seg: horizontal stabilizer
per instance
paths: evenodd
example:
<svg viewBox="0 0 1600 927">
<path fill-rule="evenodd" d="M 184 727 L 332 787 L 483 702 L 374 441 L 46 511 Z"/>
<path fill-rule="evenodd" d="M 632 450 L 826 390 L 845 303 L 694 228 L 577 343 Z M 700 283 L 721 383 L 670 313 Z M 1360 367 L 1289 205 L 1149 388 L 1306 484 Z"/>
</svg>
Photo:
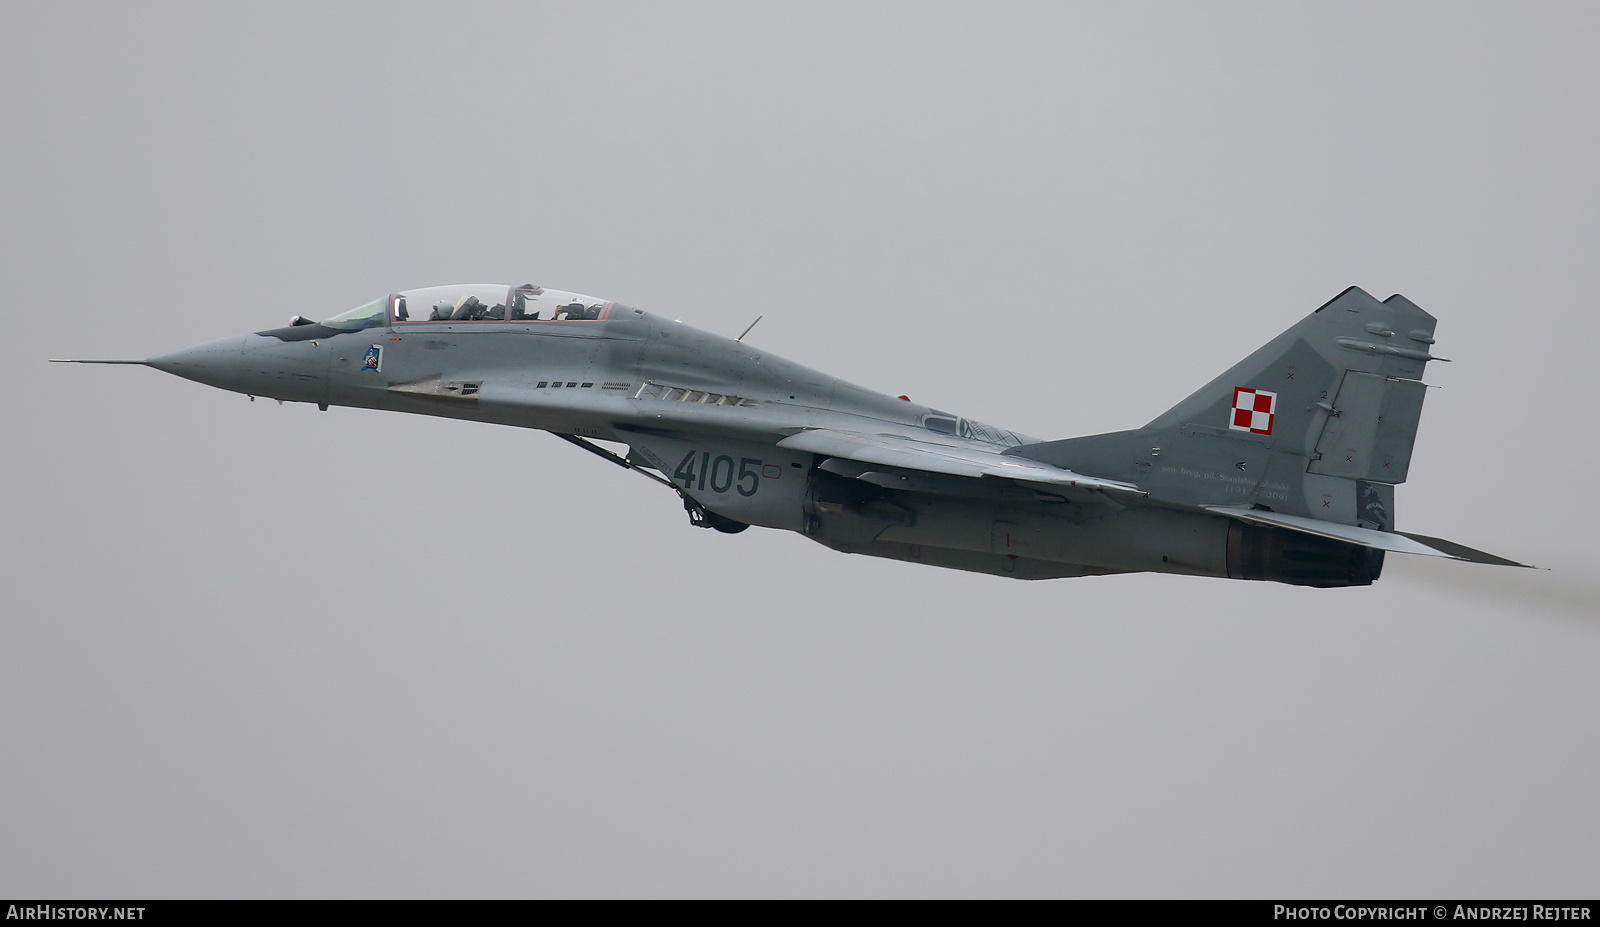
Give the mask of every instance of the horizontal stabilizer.
<svg viewBox="0 0 1600 927">
<path fill-rule="evenodd" d="M 1281 513 L 1228 506 L 1204 506 L 1208 511 L 1250 523 L 1281 528 L 1385 551 L 1441 557 L 1486 564 L 1523 567 L 1529 566 L 1452 542 L 1422 535 L 1383 531 Z"/>
<path fill-rule="evenodd" d="M 988 476 L 1029 482 L 1145 495 L 1135 485 L 1120 481 L 1091 477 L 1038 462 L 979 449 L 891 434 L 868 434 L 814 428 L 779 440 L 778 447 L 875 464 L 973 478 Z"/>
</svg>

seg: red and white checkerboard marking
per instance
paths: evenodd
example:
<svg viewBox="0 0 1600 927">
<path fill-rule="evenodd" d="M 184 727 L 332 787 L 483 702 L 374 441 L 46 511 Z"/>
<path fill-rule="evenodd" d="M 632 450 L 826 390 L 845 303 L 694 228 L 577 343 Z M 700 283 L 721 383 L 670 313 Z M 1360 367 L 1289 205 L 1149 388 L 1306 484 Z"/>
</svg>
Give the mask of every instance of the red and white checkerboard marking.
<svg viewBox="0 0 1600 927">
<path fill-rule="evenodd" d="M 1229 429 L 1246 431 L 1257 434 L 1271 435 L 1274 422 L 1277 394 L 1272 392 L 1240 387 L 1235 387 L 1232 415 L 1229 425 Z"/>
</svg>

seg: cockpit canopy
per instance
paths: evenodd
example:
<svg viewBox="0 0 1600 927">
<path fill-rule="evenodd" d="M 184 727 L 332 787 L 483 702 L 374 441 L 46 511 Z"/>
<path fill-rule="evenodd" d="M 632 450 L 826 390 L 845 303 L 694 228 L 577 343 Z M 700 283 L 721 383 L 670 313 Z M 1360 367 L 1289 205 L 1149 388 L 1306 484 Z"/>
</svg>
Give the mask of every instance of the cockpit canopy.
<svg viewBox="0 0 1600 927">
<path fill-rule="evenodd" d="M 608 321 L 618 311 L 634 311 L 616 303 L 566 291 L 551 290 L 532 284 L 510 287 L 498 284 L 466 284 L 414 289 L 396 293 L 340 314 L 323 322 L 324 326 L 350 331 L 387 325 L 401 327 L 418 324 L 508 323 L 583 321 Z"/>
</svg>

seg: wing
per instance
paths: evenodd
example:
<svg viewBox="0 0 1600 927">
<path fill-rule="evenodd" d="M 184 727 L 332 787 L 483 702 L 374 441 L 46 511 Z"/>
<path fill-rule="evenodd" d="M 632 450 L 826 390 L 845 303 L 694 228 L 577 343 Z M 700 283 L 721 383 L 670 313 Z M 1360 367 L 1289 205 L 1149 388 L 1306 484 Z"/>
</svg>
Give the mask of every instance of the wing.
<svg viewBox="0 0 1600 927">
<path fill-rule="evenodd" d="M 782 448 L 867 463 L 966 478 L 994 477 L 1039 484 L 1140 495 L 1145 495 L 1135 484 L 1093 477 L 1023 458 L 1006 456 L 976 447 L 890 434 L 871 434 L 824 429 L 811 429 L 786 437 L 776 443 Z"/>
</svg>

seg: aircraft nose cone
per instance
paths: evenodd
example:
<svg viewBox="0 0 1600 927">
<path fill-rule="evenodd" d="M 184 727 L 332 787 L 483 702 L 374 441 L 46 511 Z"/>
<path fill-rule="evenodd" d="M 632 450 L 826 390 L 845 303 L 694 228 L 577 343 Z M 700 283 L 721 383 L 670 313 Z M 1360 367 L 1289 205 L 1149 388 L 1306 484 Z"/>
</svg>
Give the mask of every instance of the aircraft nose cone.
<svg viewBox="0 0 1600 927">
<path fill-rule="evenodd" d="M 220 339 L 185 348 L 148 359 L 147 365 L 183 378 L 226 390 L 287 400 L 321 402 L 326 398 L 326 375 L 329 357 L 317 340 L 287 342 L 270 334 L 257 333 Z"/>
<path fill-rule="evenodd" d="M 147 365 L 171 374 L 210 385 L 228 388 L 227 382 L 237 378 L 244 366 L 245 337 L 231 337 L 188 347 L 147 359 Z"/>
</svg>

